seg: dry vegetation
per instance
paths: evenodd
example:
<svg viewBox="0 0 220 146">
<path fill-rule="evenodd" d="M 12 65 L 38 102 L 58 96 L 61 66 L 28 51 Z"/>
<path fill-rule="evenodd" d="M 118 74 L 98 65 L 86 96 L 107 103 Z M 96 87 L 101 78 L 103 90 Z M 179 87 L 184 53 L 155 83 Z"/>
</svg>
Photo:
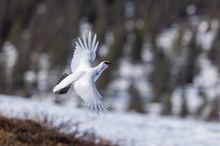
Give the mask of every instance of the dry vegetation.
<svg viewBox="0 0 220 146">
<path fill-rule="evenodd" d="M 4 117 L 0 117 L 0 146 L 109 146 L 111 145 L 109 141 L 102 139 L 99 142 L 95 141 L 95 138 L 89 137 L 84 135 L 84 136 L 77 137 L 73 134 L 67 134 L 61 133 L 51 129 L 47 128 L 43 125 L 30 120 L 10 119 Z"/>
</svg>

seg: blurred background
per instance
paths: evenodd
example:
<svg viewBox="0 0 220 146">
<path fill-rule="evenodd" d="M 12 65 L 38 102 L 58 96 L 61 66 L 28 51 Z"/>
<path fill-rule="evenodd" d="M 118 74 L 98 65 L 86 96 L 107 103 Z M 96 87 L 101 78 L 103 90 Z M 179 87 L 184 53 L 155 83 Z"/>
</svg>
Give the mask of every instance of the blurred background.
<svg viewBox="0 0 220 146">
<path fill-rule="evenodd" d="M 52 94 L 51 90 L 63 73 L 70 73 L 70 64 L 74 49 L 76 38 L 84 32 L 86 33 L 90 30 L 97 34 L 100 44 L 98 49 L 97 60 L 94 65 L 98 64 L 101 60 L 108 60 L 112 62 L 111 68 L 105 71 L 97 82 L 97 87 L 101 93 L 105 96 L 104 101 L 115 111 L 129 111 L 147 114 L 169 115 L 183 117 L 191 117 L 196 119 L 216 121 L 219 120 L 220 102 L 220 31 L 219 26 L 220 14 L 219 12 L 220 4 L 219 0 L 127 0 L 18 0 L 0 0 L 0 94 L 6 94 L 23 96 L 27 98 L 37 98 L 47 100 L 51 100 L 59 104 L 70 104 L 70 106 L 82 106 L 82 100 L 71 90 L 66 96 L 56 96 Z"/>
</svg>

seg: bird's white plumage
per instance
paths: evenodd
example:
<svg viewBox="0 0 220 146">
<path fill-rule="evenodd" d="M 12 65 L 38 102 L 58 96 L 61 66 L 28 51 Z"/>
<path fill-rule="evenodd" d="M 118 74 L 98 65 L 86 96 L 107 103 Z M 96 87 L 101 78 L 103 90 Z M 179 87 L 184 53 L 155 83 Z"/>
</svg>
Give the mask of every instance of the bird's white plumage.
<svg viewBox="0 0 220 146">
<path fill-rule="evenodd" d="M 85 34 L 83 34 L 83 38 L 81 41 L 81 38 L 78 38 L 78 42 L 77 40 L 76 43 L 75 49 L 71 63 L 71 71 L 73 72 L 77 71 L 78 67 L 85 66 L 90 66 L 93 61 L 95 60 L 96 56 L 96 52 L 98 45 L 98 41 L 96 41 L 96 34 L 92 39 L 91 33 L 91 31 L 88 35 L 88 37 L 85 36 Z"/>
<path fill-rule="evenodd" d="M 95 85 L 94 77 L 91 77 L 91 75 L 87 73 L 83 77 L 76 81 L 74 85 L 74 89 L 76 90 L 77 94 L 81 96 L 81 97 L 86 103 L 93 111 L 102 112 L 104 112 L 108 110 L 102 103 L 101 99 L 102 97 L 96 88 Z"/>
<path fill-rule="evenodd" d="M 85 72 L 83 71 L 77 71 L 79 72 L 74 72 L 76 73 L 72 74 L 69 75 L 65 78 L 58 84 L 53 88 L 53 92 L 55 93 L 60 90 L 67 86 L 68 86 L 77 80 L 82 77 L 82 74 L 83 76 Z"/>
<path fill-rule="evenodd" d="M 53 92 L 66 87 L 72 83 L 74 84 L 74 88 L 76 92 L 86 103 L 92 110 L 98 112 L 98 113 L 107 111 L 107 109 L 103 104 L 101 100 L 102 97 L 98 91 L 95 85 L 95 82 L 97 78 L 107 67 L 107 66 L 104 62 L 100 63 L 97 67 L 91 67 L 92 62 L 95 60 L 96 56 L 96 51 L 98 47 L 98 41 L 96 41 L 96 36 L 95 34 L 92 38 L 91 32 L 86 36 L 84 33 L 81 40 L 79 37 L 76 43 L 75 49 L 71 63 L 71 68 L 72 74 L 71 74 L 64 79 L 59 84 L 54 87 Z"/>
</svg>

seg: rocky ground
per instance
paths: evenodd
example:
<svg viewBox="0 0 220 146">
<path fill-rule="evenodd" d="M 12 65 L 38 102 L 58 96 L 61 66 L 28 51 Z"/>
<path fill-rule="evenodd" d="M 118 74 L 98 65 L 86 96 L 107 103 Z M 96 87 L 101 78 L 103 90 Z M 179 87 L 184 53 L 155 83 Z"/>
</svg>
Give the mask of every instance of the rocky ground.
<svg viewBox="0 0 220 146">
<path fill-rule="evenodd" d="M 61 133 L 51 129 L 47 128 L 44 124 L 40 124 L 30 120 L 23 120 L 11 118 L 0 117 L 0 146 L 109 146 L 111 145 L 109 141 L 103 139 L 98 142 L 93 138 L 85 135 L 80 137 L 76 137 L 75 135 L 71 134 L 67 134 Z"/>
</svg>

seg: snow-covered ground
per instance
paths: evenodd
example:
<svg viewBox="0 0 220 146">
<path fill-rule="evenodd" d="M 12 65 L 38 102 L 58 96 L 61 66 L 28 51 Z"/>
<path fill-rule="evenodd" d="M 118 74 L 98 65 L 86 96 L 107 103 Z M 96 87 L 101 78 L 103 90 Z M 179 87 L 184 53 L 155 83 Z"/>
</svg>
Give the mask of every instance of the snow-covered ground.
<svg viewBox="0 0 220 146">
<path fill-rule="evenodd" d="M 174 118 L 162 117 L 151 115 L 144 115 L 133 113 L 118 112 L 118 113 L 111 112 L 105 115 L 96 115 L 90 112 L 86 109 L 78 109 L 74 107 L 66 106 L 68 107 L 60 106 L 56 105 L 47 101 L 28 100 L 21 97 L 15 97 L 3 95 L 0 95 L 0 110 L 1 114 L 10 117 L 24 118 L 28 118 L 36 120 L 43 120 L 46 116 L 52 125 L 50 126 L 56 127 L 61 125 L 64 123 L 61 130 L 68 133 L 73 133 L 76 129 L 76 123 L 78 126 L 77 130 L 81 133 L 86 132 L 84 131 L 94 132 L 97 137 L 101 137 L 113 141 L 113 142 L 122 146 L 191 146 L 220 146 L 220 123 L 211 123 L 192 120 L 188 119 L 186 120 Z"/>
</svg>

